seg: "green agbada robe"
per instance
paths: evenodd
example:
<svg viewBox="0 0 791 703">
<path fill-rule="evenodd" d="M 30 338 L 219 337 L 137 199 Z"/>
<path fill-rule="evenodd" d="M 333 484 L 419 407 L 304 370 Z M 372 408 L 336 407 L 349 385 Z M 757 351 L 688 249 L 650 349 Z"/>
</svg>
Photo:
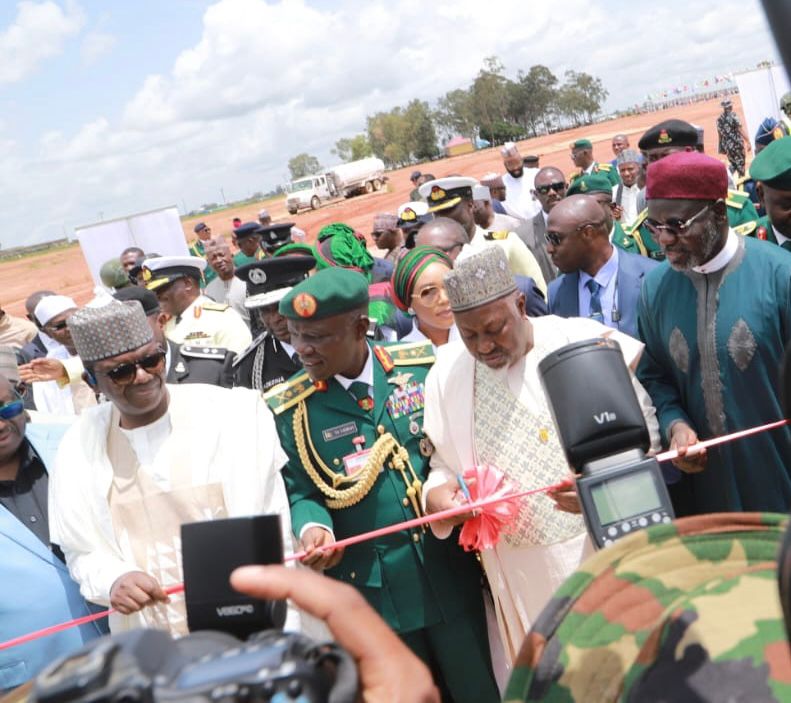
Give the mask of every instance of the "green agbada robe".
<svg viewBox="0 0 791 703">
<path fill-rule="evenodd" d="M 679 419 L 689 424 L 702 440 L 782 419 L 783 415 L 779 395 L 779 377 L 785 346 L 791 338 L 791 254 L 778 247 L 747 237 L 737 237 L 737 252 L 723 270 L 708 274 L 673 270 L 667 261 L 646 275 L 638 308 L 638 333 L 646 346 L 636 374 L 654 402 L 662 434 L 667 439 L 670 426 Z M 671 487 L 678 515 L 726 511 L 788 511 L 791 504 L 791 429 L 785 427 L 709 449 L 707 469 L 697 474 L 680 474 L 680 481 Z"/>
<path fill-rule="evenodd" d="M 355 451 L 352 438 L 364 436 L 366 448 L 371 448 L 382 430 L 393 435 L 408 452 L 413 469 L 422 482 L 428 477 L 430 446 L 423 433 L 423 382 L 434 360 L 433 346 L 421 343 L 369 344 L 374 366 L 374 411 L 365 411 L 334 377 L 315 388 L 304 371 L 293 376 L 286 388 L 275 389 L 265 396 L 276 417 L 278 433 L 289 460 L 283 472 L 290 503 L 293 531 L 298 537 L 305 526 L 313 522 L 330 528 L 338 540 L 417 517 L 400 472 L 385 465 L 367 496 L 351 507 L 332 509 L 301 463 L 292 422 L 298 406 L 291 400 L 308 392 L 303 402 L 308 415 L 310 440 L 327 468 L 345 476 L 343 459 Z M 491 669 L 481 586 L 481 571 L 473 554 L 464 552 L 453 537 L 439 541 L 430 530 L 417 528 L 347 547 L 339 564 L 325 574 L 355 586 L 392 629 L 434 670 L 438 656 L 452 663 L 439 666 L 455 701 L 496 701 L 499 697 Z M 415 632 L 428 631 L 436 649 L 425 651 L 415 644 Z M 380 346 L 388 353 L 381 358 L 373 351 Z M 311 451 L 313 465 L 319 464 Z M 404 391 L 410 396 L 405 404 Z"/>
</svg>

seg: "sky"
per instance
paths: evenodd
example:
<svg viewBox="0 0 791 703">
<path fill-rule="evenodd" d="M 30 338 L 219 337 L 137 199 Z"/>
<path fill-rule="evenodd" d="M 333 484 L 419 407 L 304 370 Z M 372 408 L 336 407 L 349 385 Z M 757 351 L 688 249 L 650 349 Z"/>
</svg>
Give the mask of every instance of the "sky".
<svg viewBox="0 0 791 703">
<path fill-rule="evenodd" d="M 364 131 L 366 115 L 420 98 L 431 102 L 449 90 L 469 85 L 487 56 L 499 56 L 509 77 L 540 62 L 560 76 L 569 68 L 599 76 L 610 94 L 605 110 L 613 110 L 644 101 L 647 93 L 776 59 L 777 54 L 758 0 L 666 0 L 658 5 L 617 0 L 546 2 L 523 0 L 255 0 L 21 0 L 0 2 L 0 203 L 7 214 L 0 238 L 3 247 L 33 244 L 72 235 L 76 226 L 174 204 L 184 213 L 205 203 L 237 200 L 287 181 L 287 160 L 300 152 L 315 154 L 326 167 L 335 162 L 329 151 L 337 139 Z"/>
</svg>

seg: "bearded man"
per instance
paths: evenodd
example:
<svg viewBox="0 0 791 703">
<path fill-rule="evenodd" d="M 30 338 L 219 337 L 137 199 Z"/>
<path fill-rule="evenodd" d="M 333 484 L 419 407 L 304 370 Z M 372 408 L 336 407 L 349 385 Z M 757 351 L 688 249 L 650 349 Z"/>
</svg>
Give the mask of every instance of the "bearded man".
<svg viewBox="0 0 791 703">
<path fill-rule="evenodd" d="M 427 376 L 424 430 L 433 444 L 430 475 L 423 489 L 429 513 L 456 506 L 461 501 L 457 476 L 477 464 L 496 465 L 520 491 L 551 485 L 570 475 L 539 378 L 538 363 L 549 353 L 572 342 L 604 336 L 619 341 L 626 363 L 634 368 L 643 346 L 635 340 L 589 319 L 549 316 L 527 319 L 524 296 L 517 290 L 502 249 L 491 247 L 458 262 L 445 278 L 446 290 L 462 340 L 438 347 L 436 363 Z M 507 667 L 512 663 L 527 632 L 557 588 L 592 550 L 573 489 L 537 495 L 525 500 L 514 528 L 495 548 L 483 551 L 480 556 L 491 587 Z M 652 436 L 652 445 L 658 446 L 656 422 L 649 397 L 635 379 L 634 385 Z M 448 520 L 431 528 L 439 538 L 449 536 L 453 523 Z"/>
<path fill-rule="evenodd" d="M 676 152 L 649 166 L 647 177 L 648 214 L 645 223 L 668 259 L 645 276 L 638 308 L 638 329 L 646 348 L 637 373 L 655 404 L 663 437 L 684 455 L 675 463 L 685 474 L 671 488 L 676 515 L 731 511 L 760 511 L 787 512 L 791 506 L 791 429 L 785 427 L 722 445 L 688 458 L 686 448 L 697 441 L 771 422 L 784 417 L 779 394 L 783 352 L 791 337 L 791 254 L 770 243 L 737 235 L 728 223 L 726 200 L 728 196 L 726 167 L 719 161 L 696 152 Z"/>
</svg>

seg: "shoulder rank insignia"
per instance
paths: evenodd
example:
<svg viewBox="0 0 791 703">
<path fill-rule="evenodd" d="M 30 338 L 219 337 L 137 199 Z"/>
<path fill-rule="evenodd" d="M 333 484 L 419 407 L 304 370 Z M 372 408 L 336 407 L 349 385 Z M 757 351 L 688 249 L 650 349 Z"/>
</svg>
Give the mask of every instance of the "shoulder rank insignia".
<svg viewBox="0 0 791 703">
<path fill-rule="evenodd" d="M 734 231 L 739 235 L 744 236 L 749 236 L 756 230 L 757 226 L 757 221 L 751 221 L 740 225 L 733 227 Z M 764 232 L 764 240 L 766 237 L 766 232 Z"/>
<path fill-rule="evenodd" d="M 279 415 L 297 404 L 317 391 L 321 391 L 321 382 L 313 383 L 306 371 L 297 374 L 287 381 L 275 386 L 264 394 L 264 398 L 274 415 Z M 326 383 L 323 388 L 326 390 Z"/>
<path fill-rule="evenodd" d="M 493 240 L 503 240 L 507 239 L 509 232 L 505 230 L 500 231 L 491 231 L 487 232 L 484 236 L 485 239 L 490 241 Z"/>
<path fill-rule="evenodd" d="M 748 197 L 746 193 L 741 192 L 732 190 L 728 190 L 728 197 L 726 200 L 726 206 L 738 209 L 742 209 L 745 205 L 745 201 Z"/>
<path fill-rule="evenodd" d="M 191 358 L 199 358 L 217 360 L 224 360 L 227 352 L 227 349 L 220 347 L 216 347 L 189 345 L 183 345 L 178 349 L 183 356 Z"/>
<path fill-rule="evenodd" d="M 611 171 L 612 169 L 612 165 L 608 163 L 599 163 L 597 164 L 597 168 L 598 170 L 607 171 Z"/>
<path fill-rule="evenodd" d="M 430 342 L 413 342 L 409 343 L 398 343 L 387 347 L 386 350 L 391 358 L 394 366 L 401 366 L 433 364 L 435 360 L 435 356 L 433 347 Z"/>
<path fill-rule="evenodd" d="M 381 346 L 374 346 L 373 349 L 375 355 L 386 373 L 389 373 L 394 367 L 394 363 L 392 358 L 385 347 Z"/>
<path fill-rule="evenodd" d="M 208 311 L 212 311 L 223 312 L 229 308 L 229 305 L 225 304 L 221 304 L 212 302 L 207 302 L 202 305 L 203 309 Z"/>
</svg>

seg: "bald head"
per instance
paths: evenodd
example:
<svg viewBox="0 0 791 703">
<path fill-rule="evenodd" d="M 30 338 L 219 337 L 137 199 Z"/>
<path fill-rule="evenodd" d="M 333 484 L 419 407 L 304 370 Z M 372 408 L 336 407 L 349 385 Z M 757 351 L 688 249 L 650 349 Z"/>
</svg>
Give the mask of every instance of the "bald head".
<svg viewBox="0 0 791 703">
<path fill-rule="evenodd" d="M 446 252 L 451 259 L 455 260 L 462 248 L 468 241 L 467 233 L 463 226 L 456 221 L 446 217 L 438 217 L 421 227 L 416 237 L 416 245 L 422 245 L 436 247 Z"/>
<path fill-rule="evenodd" d="M 609 227 L 600 203 L 593 197 L 588 195 L 572 195 L 560 201 L 549 214 L 547 224 L 547 251 L 555 264 L 562 273 L 582 271 L 594 276 L 612 254 L 612 249 L 609 239 Z"/>
</svg>

